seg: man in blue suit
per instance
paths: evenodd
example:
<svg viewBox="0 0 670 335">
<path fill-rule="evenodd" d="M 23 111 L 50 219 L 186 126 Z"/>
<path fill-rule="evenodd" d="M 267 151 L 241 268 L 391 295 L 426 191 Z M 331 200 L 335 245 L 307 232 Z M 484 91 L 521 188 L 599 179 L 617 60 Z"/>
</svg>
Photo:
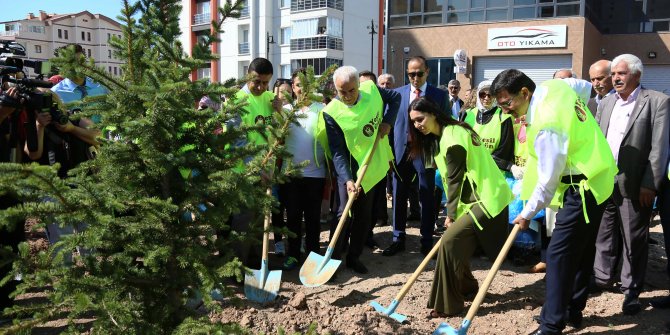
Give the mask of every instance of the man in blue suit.
<svg viewBox="0 0 670 335">
<path fill-rule="evenodd" d="M 391 256 L 405 250 L 405 231 L 407 219 L 407 209 L 408 191 L 412 184 L 412 180 L 417 177 L 419 182 L 419 198 L 421 206 L 421 251 L 425 256 L 432 247 L 433 241 L 435 204 L 434 199 L 434 184 L 435 170 L 433 166 L 432 157 L 430 162 L 426 162 L 422 156 L 414 159 L 409 159 L 408 140 L 408 134 L 411 123 L 408 116 L 410 103 L 415 99 L 422 96 L 427 96 L 440 105 L 442 110 L 446 112 L 446 92 L 426 83 L 429 72 L 425 57 L 416 56 L 409 59 L 407 67 L 407 73 L 410 83 L 395 90 L 401 94 L 401 102 L 394 126 L 393 139 L 393 146 L 396 168 L 393 174 L 393 243 L 383 251 L 383 256 Z"/>
</svg>

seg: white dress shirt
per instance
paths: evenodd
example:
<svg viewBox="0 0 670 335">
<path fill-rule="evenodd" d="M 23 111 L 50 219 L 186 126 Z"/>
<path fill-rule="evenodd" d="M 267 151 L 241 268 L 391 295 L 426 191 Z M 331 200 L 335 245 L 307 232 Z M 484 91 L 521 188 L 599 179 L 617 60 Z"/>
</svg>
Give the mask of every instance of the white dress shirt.
<svg viewBox="0 0 670 335">
<path fill-rule="evenodd" d="M 634 110 L 636 99 L 640 91 L 640 85 L 629 95 L 627 100 L 622 99 L 618 92 L 616 96 L 617 99 L 613 108 L 610 118 L 606 137 L 613 154 L 615 160 L 618 164 L 618 157 L 619 151 L 630 116 Z"/>
</svg>

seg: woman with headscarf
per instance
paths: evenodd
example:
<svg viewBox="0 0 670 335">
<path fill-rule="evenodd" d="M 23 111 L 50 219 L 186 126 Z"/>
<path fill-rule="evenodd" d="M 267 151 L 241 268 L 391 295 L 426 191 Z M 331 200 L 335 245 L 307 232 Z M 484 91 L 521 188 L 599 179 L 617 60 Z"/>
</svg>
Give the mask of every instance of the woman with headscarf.
<svg viewBox="0 0 670 335">
<path fill-rule="evenodd" d="M 492 82 L 489 80 L 480 82 L 475 93 L 476 99 L 476 106 L 465 112 L 463 121 L 471 126 L 479 136 L 483 144 L 492 156 L 498 168 L 504 171 L 513 172 L 514 160 L 514 135 L 512 119 L 510 115 L 502 113 L 502 110 L 496 105 L 495 100 L 490 94 L 489 89 Z"/>
</svg>

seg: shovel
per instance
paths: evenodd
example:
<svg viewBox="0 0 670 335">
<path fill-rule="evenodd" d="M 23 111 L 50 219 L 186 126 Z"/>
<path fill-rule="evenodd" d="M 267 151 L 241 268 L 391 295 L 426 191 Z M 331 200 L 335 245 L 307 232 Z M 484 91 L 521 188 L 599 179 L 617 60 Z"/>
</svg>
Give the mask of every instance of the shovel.
<svg viewBox="0 0 670 335">
<path fill-rule="evenodd" d="M 376 311 L 384 314 L 396 320 L 401 323 L 405 321 L 407 317 L 403 314 L 395 313 L 395 310 L 399 304 L 428 263 L 433 257 L 437 252 L 441 243 L 442 238 L 437 242 L 423 260 L 418 267 L 414 272 L 406 284 L 404 285 L 395 298 L 391 303 L 388 308 L 385 308 L 380 304 L 375 301 L 371 302 L 370 305 L 375 308 Z"/>
<path fill-rule="evenodd" d="M 269 211 L 265 216 L 264 223 L 264 227 L 263 244 L 261 266 L 261 270 L 251 270 L 251 273 L 245 275 L 244 290 L 246 297 L 250 300 L 260 303 L 264 303 L 272 301 L 276 299 L 277 293 L 280 287 L 282 270 L 278 270 L 268 271 L 268 249 L 269 239 L 270 217 Z M 271 189 L 267 188 L 267 195 L 271 197 Z"/>
<path fill-rule="evenodd" d="M 488 289 L 504 260 L 519 230 L 519 225 L 515 224 L 513 229 L 496 259 L 492 267 L 479 290 L 470 308 L 459 329 L 454 329 L 445 322 L 441 323 L 433 333 L 433 335 L 447 334 L 448 335 L 465 335 L 476 313 L 486 294 Z"/>
<path fill-rule="evenodd" d="M 343 212 L 324 256 L 321 256 L 315 252 L 311 252 L 301 267 L 299 275 L 301 282 L 308 287 L 317 287 L 327 282 L 335 272 L 341 263 L 341 260 L 332 260 L 331 257 L 342 229 L 355 199 L 356 195 L 350 193 Z M 356 191 L 359 188 L 367 170 L 370 161 L 377 147 L 379 136 L 377 135 L 370 154 L 367 156 L 359 170 L 358 177 L 355 186 Z"/>
</svg>

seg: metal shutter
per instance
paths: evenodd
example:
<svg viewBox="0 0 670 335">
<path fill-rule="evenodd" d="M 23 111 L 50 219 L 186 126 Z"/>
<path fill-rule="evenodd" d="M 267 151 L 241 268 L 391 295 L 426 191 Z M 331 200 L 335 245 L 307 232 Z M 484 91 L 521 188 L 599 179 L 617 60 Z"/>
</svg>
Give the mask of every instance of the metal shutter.
<svg viewBox="0 0 670 335">
<path fill-rule="evenodd" d="M 643 65 L 643 72 L 641 80 L 641 83 L 645 88 L 655 90 L 670 95 L 670 65 Z"/>
<path fill-rule="evenodd" d="M 482 81 L 488 79 L 492 80 L 501 72 L 506 69 L 510 69 L 514 68 L 522 71 L 534 81 L 538 85 L 544 81 L 552 78 L 555 71 L 564 68 L 570 69 L 572 66 L 572 55 L 540 55 L 536 56 L 510 56 L 488 57 L 476 57 L 474 61 L 474 80 L 473 87 Z"/>
</svg>

